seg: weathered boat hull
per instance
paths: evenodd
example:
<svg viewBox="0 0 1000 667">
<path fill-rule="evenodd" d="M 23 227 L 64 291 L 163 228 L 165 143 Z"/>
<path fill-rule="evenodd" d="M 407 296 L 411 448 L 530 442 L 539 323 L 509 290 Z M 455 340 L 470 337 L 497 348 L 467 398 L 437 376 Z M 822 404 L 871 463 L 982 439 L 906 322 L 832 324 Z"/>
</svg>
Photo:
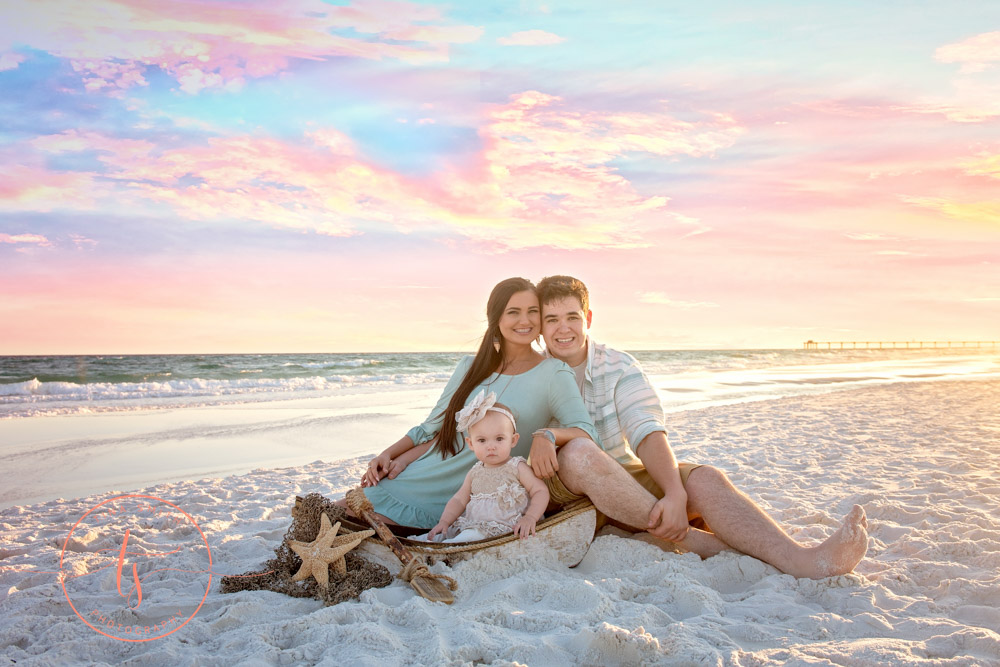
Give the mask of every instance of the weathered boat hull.
<svg viewBox="0 0 1000 667">
<path fill-rule="evenodd" d="M 399 538 L 401 543 L 413 553 L 424 557 L 429 564 L 444 562 L 449 564 L 474 557 L 492 557 L 504 559 L 535 555 L 555 558 L 568 567 L 576 566 L 585 556 L 594 537 L 597 524 L 597 511 L 589 500 L 585 499 L 567 506 L 538 524 L 535 536 L 521 540 L 511 534 L 468 543 L 435 543 Z M 372 560 L 386 567 L 392 572 L 399 570 L 401 562 L 382 542 L 370 537 L 359 546 L 359 550 Z M 341 531 L 348 532 L 364 529 L 359 525 L 344 524 Z"/>
</svg>

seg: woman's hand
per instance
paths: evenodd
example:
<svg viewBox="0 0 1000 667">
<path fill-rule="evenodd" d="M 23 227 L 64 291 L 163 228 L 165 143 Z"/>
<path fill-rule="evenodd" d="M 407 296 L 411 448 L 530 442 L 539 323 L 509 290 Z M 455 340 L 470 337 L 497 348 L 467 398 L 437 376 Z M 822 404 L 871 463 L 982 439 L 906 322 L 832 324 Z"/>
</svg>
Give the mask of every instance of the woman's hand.
<svg viewBox="0 0 1000 667">
<path fill-rule="evenodd" d="M 377 485 L 379 481 L 389 473 L 393 461 L 388 453 L 384 452 L 369 462 L 367 470 L 362 477 L 361 483 L 362 487 L 368 487 Z"/>
<path fill-rule="evenodd" d="M 525 538 L 536 533 L 536 528 L 537 520 L 526 515 L 523 515 L 519 521 L 515 525 L 513 529 L 513 534 L 521 539 Z"/>
</svg>

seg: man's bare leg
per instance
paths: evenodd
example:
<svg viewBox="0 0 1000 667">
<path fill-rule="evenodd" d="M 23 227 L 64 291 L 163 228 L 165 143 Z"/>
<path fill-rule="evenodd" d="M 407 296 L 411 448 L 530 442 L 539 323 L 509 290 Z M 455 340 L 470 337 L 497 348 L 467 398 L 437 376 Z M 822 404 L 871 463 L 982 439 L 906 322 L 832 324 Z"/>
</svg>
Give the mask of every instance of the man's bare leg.
<svg viewBox="0 0 1000 667">
<path fill-rule="evenodd" d="M 855 504 L 835 533 L 819 545 L 808 547 L 801 545 L 785 533 L 783 529 L 753 501 L 733 485 L 724 472 L 710 466 L 703 466 L 691 471 L 686 486 L 689 512 L 702 516 L 710 529 L 721 541 L 742 552 L 767 562 L 783 572 L 798 577 L 822 578 L 850 572 L 864 556 L 868 548 L 867 520 L 863 508 Z"/>
<path fill-rule="evenodd" d="M 649 515 L 657 499 L 644 488 L 619 464 L 590 440 L 576 439 L 566 444 L 558 451 L 559 479 L 573 493 L 588 496 L 597 508 L 608 517 L 641 531 L 648 525 Z M 694 552 L 703 558 L 713 556 L 730 547 L 711 533 L 691 528 L 684 540 L 674 543 L 686 551 Z"/>
<path fill-rule="evenodd" d="M 835 533 L 820 545 L 808 547 L 799 544 L 789 536 L 751 499 L 734 487 L 723 472 L 711 466 L 702 466 L 691 472 L 686 486 L 689 518 L 703 517 L 712 533 L 691 528 L 684 540 L 676 543 L 681 548 L 706 558 L 727 549 L 735 549 L 764 561 L 793 576 L 819 578 L 850 572 L 867 551 L 867 522 L 863 509 L 856 505 Z M 639 529 L 647 525 L 649 514 L 657 499 L 640 485 L 614 460 L 590 441 L 580 439 L 569 442 L 559 452 L 559 478 L 571 492 L 589 496 L 599 510 L 613 519 Z"/>
</svg>

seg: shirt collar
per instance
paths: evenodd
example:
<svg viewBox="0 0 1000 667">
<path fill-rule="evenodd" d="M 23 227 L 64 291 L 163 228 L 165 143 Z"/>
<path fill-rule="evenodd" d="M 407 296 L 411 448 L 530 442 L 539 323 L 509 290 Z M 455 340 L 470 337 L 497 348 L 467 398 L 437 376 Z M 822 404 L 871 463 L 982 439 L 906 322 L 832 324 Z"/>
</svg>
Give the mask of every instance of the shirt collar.
<svg viewBox="0 0 1000 667">
<path fill-rule="evenodd" d="M 592 368 L 595 351 L 595 343 L 592 337 L 588 333 L 587 340 L 587 353 L 585 373 L 585 380 L 592 383 Z M 546 346 L 544 353 L 547 358 L 555 358 Z"/>
</svg>

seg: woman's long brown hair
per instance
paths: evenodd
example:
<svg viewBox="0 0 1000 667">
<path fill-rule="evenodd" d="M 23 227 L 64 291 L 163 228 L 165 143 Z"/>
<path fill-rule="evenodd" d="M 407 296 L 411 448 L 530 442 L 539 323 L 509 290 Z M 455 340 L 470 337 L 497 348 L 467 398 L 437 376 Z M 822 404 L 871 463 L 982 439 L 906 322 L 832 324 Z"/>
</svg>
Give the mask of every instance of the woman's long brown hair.
<svg viewBox="0 0 1000 667">
<path fill-rule="evenodd" d="M 531 281 L 521 278 L 511 278 L 498 283 L 492 290 L 486 307 L 488 326 L 478 350 L 466 375 L 453 395 L 443 416 L 443 420 L 435 448 L 444 459 L 457 453 L 456 440 L 457 432 L 455 414 L 465 406 L 466 401 L 472 390 L 496 370 L 504 360 L 503 355 L 503 341 L 499 328 L 499 322 L 512 296 L 521 291 L 534 291 L 534 285 Z M 499 353 L 494 347 L 494 340 L 498 340 L 502 343 Z"/>
</svg>

